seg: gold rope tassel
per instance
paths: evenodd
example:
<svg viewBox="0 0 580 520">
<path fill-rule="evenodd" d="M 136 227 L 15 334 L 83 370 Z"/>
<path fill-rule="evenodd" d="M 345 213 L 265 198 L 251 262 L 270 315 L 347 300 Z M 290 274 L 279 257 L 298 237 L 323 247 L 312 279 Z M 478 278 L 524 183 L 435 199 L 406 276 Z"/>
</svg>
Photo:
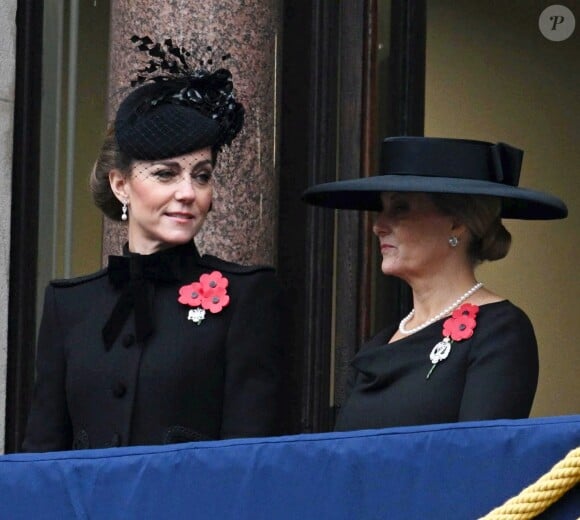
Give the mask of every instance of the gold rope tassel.
<svg viewBox="0 0 580 520">
<path fill-rule="evenodd" d="M 547 473 L 542 476 L 535 482 L 520 492 L 520 494 L 508 500 L 502 505 L 494 509 L 479 520 L 527 520 L 535 517 L 544 511 L 568 491 L 580 482 L 580 447 L 572 450 Z"/>
</svg>

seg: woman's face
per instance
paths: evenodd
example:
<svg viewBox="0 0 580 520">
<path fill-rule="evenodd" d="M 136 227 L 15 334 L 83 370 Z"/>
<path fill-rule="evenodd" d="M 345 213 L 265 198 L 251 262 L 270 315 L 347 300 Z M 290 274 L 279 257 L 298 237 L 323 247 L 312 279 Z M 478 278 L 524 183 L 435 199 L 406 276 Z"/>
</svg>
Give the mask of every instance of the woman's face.
<svg viewBox="0 0 580 520">
<path fill-rule="evenodd" d="M 128 227 L 129 247 L 132 252 L 147 254 L 191 241 L 203 225 L 212 202 L 212 175 L 213 169 L 211 148 L 207 147 L 178 157 L 152 161 L 135 161 L 127 178 L 114 169 L 110 175 L 110 182 L 113 190 L 121 202 L 128 201 Z"/>
<path fill-rule="evenodd" d="M 409 281 L 419 277 L 433 275 L 439 270 L 452 251 L 448 241 L 451 235 L 461 235 L 461 230 L 455 226 L 451 217 L 444 215 L 437 209 L 429 196 L 423 193 L 382 193 L 383 209 L 376 218 L 372 230 L 379 239 L 383 273 L 395 276 Z"/>
</svg>

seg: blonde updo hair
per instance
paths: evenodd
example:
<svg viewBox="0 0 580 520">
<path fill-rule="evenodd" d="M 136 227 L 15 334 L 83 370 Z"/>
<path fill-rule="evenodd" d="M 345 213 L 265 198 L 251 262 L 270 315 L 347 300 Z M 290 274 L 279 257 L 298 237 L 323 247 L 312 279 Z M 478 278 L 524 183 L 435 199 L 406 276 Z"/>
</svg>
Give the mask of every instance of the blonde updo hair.
<svg viewBox="0 0 580 520">
<path fill-rule="evenodd" d="M 443 213 L 454 218 L 465 225 L 470 233 L 470 242 L 468 248 L 468 253 L 473 265 L 479 264 L 486 260 L 490 261 L 502 259 L 507 255 L 511 244 L 511 235 L 501 222 L 501 201 L 498 197 L 462 194 L 447 194 L 433 193 L 429 195 L 438 209 Z"/>
<path fill-rule="evenodd" d="M 110 126 L 108 130 L 103 143 L 99 154 L 91 172 L 89 180 L 89 186 L 95 205 L 108 217 L 117 221 L 121 221 L 122 205 L 113 192 L 109 180 L 109 174 L 111 170 L 116 169 L 120 171 L 127 178 L 130 174 L 132 160 L 119 150 L 115 136 L 114 126 Z"/>
</svg>

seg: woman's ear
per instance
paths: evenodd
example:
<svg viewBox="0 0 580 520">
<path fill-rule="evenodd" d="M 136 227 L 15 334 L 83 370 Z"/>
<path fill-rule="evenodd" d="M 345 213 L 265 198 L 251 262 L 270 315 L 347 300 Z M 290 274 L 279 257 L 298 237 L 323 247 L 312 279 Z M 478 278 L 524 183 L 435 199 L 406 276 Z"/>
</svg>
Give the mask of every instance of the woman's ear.
<svg viewBox="0 0 580 520">
<path fill-rule="evenodd" d="M 451 232 L 453 236 L 455 236 L 459 238 L 465 237 L 466 234 L 468 230 L 467 226 L 462 222 L 457 219 L 454 218 L 452 222 Z"/>
<path fill-rule="evenodd" d="M 109 173 L 109 180 L 111 189 L 116 197 L 120 202 L 125 202 L 128 200 L 127 185 L 127 178 L 120 170 L 116 169 L 112 169 Z"/>
</svg>

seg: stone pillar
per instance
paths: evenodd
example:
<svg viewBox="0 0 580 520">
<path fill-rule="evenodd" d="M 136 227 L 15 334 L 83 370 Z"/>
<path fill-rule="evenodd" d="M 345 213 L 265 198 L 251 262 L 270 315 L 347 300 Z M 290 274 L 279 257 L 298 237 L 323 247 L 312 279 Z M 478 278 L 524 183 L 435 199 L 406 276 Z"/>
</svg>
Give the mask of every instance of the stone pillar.
<svg viewBox="0 0 580 520">
<path fill-rule="evenodd" d="M 279 48 L 281 8 L 277 0 L 206 0 L 202 2 L 181 0 L 159 2 L 152 0 L 117 0 L 112 3 L 111 22 L 110 71 L 110 101 L 109 113 L 111 117 L 119 102 L 114 93 L 127 86 L 135 70 L 139 56 L 130 40 L 131 35 L 148 36 L 156 42 L 170 37 L 175 43 L 191 49 L 212 46 L 217 58 L 228 52 L 233 56 L 226 64 L 232 72 L 238 97 L 246 109 L 246 123 L 244 129 L 229 149 L 225 148 L 220 155 L 215 175 L 214 205 L 205 226 L 196 239 L 200 251 L 214 254 L 228 260 L 244 263 L 275 263 L 277 219 L 277 135 Z M 117 254 L 126 236 L 122 225 L 106 221 L 104 235 L 104 252 Z"/>
<path fill-rule="evenodd" d="M 14 108 L 15 94 L 16 11 L 17 5 L 16 0 L 9 0 L 0 4 L 0 52 L 0 207 L 4 208 L 0 215 L 0 343 L 0 454 L 4 452 L 6 393 L 8 321 L 8 300 L 10 248 L 11 209 L 11 188 Z"/>
</svg>

